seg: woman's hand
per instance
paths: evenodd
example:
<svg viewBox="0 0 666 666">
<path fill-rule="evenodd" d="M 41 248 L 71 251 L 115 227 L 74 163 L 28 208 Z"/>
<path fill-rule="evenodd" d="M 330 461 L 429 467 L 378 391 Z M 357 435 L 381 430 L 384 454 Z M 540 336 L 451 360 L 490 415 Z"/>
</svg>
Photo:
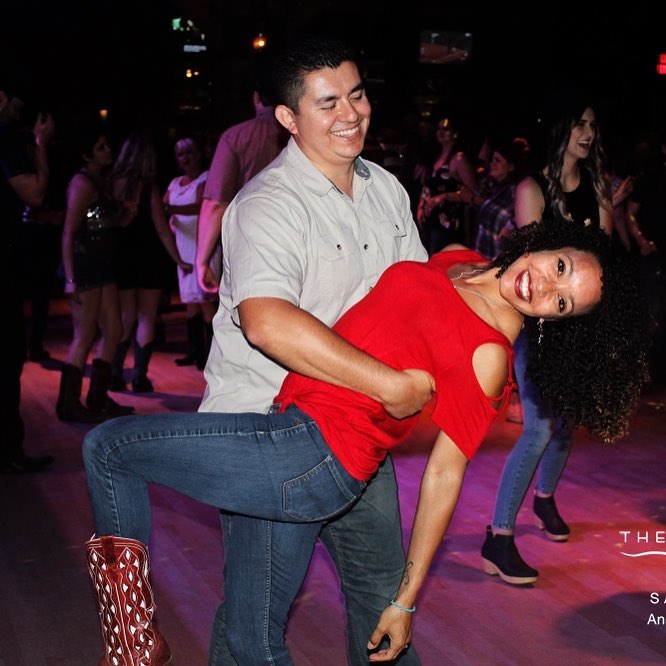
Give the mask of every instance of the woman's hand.
<svg viewBox="0 0 666 666">
<path fill-rule="evenodd" d="M 370 638 L 367 645 L 369 650 L 375 649 L 384 637 L 388 637 L 389 646 L 369 656 L 370 662 L 381 662 L 394 660 L 408 647 L 411 635 L 412 614 L 390 605 L 382 613 L 376 628 Z"/>
<path fill-rule="evenodd" d="M 200 287 L 205 293 L 216 294 L 219 290 L 220 285 L 215 273 L 215 272 L 208 263 L 197 265 L 197 281 Z"/>
<path fill-rule="evenodd" d="M 436 209 L 441 207 L 445 203 L 446 199 L 446 193 L 442 193 L 431 197 L 425 202 L 424 207 L 426 216 L 428 216 Z"/>
<path fill-rule="evenodd" d="M 185 274 L 190 274 L 193 270 L 193 264 L 181 260 L 181 261 L 178 262 L 178 265 Z"/>
<path fill-rule="evenodd" d="M 76 283 L 72 281 L 66 280 L 64 287 L 64 293 L 66 297 L 70 300 L 75 302 L 79 304 L 81 303 L 79 292 Z"/>
<path fill-rule="evenodd" d="M 614 207 L 622 203 L 633 191 L 633 185 L 634 179 L 630 176 L 628 176 L 622 180 L 616 189 L 612 196 L 612 203 L 613 207 Z"/>
<path fill-rule="evenodd" d="M 51 114 L 42 112 L 38 114 L 38 116 L 33 128 L 33 134 L 35 138 L 35 143 L 39 146 L 46 146 L 50 141 L 55 131 L 55 125 Z"/>
</svg>

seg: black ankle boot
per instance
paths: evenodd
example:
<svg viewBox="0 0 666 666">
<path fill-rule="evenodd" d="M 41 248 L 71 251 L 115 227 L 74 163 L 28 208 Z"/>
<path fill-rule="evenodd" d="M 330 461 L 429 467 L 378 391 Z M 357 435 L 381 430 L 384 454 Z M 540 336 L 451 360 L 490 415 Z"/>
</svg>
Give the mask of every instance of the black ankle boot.
<svg viewBox="0 0 666 666">
<path fill-rule="evenodd" d="M 111 376 L 109 382 L 109 390 L 114 391 L 127 391 L 127 384 L 124 377 L 124 363 L 133 339 L 129 338 L 126 340 L 120 342 L 117 346 L 111 366 Z"/>
<path fill-rule="evenodd" d="M 58 418 L 62 421 L 88 423 L 99 423 L 105 420 L 106 416 L 99 412 L 94 412 L 83 406 L 80 401 L 80 397 L 82 385 L 82 371 L 77 367 L 70 364 L 64 364 L 62 368 L 59 392 L 56 405 L 56 411 Z"/>
<path fill-rule="evenodd" d="M 540 529 L 544 530 L 548 538 L 554 541 L 565 541 L 569 538 L 570 531 L 569 527 L 561 517 L 557 509 L 553 496 L 547 497 L 540 497 L 536 495 L 534 497 L 533 509 L 536 516 L 536 526 Z"/>
<path fill-rule="evenodd" d="M 120 405 L 109 396 L 107 392 L 109 388 L 111 379 L 112 369 L 111 365 L 102 359 L 97 358 L 93 359 L 89 388 L 86 400 L 86 404 L 89 410 L 100 413 L 109 418 L 119 416 L 129 415 L 134 412 L 134 407 L 130 406 Z"/>
<path fill-rule="evenodd" d="M 526 564 L 520 555 L 515 545 L 514 536 L 501 534 L 493 535 L 491 526 L 487 526 L 487 535 L 481 551 L 484 571 L 490 575 L 499 575 L 501 579 L 510 584 L 519 585 L 534 583 L 538 578 L 538 571 Z"/>
<path fill-rule="evenodd" d="M 154 342 L 147 343 L 142 347 L 135 340 L 134 357 L 134 365 L 132 379 L 132 389 L 134 393 L 144 393 L 153 392 L 154 388 L 152 383 L 147 374 L 149 364 L 154 348 Z"/>
<path fill-rule="evenodd" d="M 187 337 L 187 353 L 184 357 L 175 359 L 176 365 L 181 366 L 195 365 L 199 366 L 204 353 L 204 321 L 201 313 L 188 318 L 186 323 Z"/>
</svg>

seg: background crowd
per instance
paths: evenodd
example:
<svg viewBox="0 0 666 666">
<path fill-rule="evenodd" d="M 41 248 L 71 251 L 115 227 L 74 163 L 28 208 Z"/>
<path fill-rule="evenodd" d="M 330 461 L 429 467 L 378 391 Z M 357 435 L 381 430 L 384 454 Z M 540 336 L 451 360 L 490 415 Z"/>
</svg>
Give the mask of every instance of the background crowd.
<svg viewBox="0 0 666 666">
<path fill-rule="evenodd" d="M 150 392 L 154 389 L 148 373 L 150 359 L 165 339 L 159 312 L 178 302 L 184 305 L 187 322 L 187 346 L 177 364 L 204 367 L 210 340 L 220 274 L 219 219 L 238 189 L 277 154 L 287 138 L 274 121 L 272 104 L 264 82 L 256 80 L 252 95 L 256 116 L 217 135 L 208 128 L 136 127 L 120 136 L 110 123 L 84 116 L 56 119 L 48 149 L 49 177 L 40 203 L 22 202 L 17 238 L 23 296 L 28 300 L 27 360 L 44 363 L 52 360 L 44 343 L 50 299 L 66 296 L 71 304 L 73 338 L 62 368 L 62 383 L 56 411 L 60 419 L 93 423 L 134 410 L 110 397 L 108 391 Z M 391 120 L 370 131 L 363 154 L 397 176 L 407 190 L 424 245 L 431 256 L 451 242 L 460 242 L 492 259 L 502 250 L 504 238 L 516 227 L 516 189 L 521 180 L 546 164 L 544 126 L 557 105 L 563 104 L 573 91 L 561 91 L 545 100 L 539 122 L 518 132 L 498 127 L 470 127 L 446 109 L 434 109 L 431 116 L 383 114 Z M 663 385 L 664 262 L 666 201 L 666 140 L 658 127 L 635 128 L 631 134 L 599 137 L 601 167 L 612 188 L 612 234 L 620 249 L 639 260 L 654 322 L 652 385 Z M 5 118 L 24 144 L 26 159 L 35 160 L 35 113 L 31 91 L 25 91 L 25 109 Z M 89 355 L 94 349 L 86 401 L 80 400 Z M 124 369 L 132 349 L 131 372 Z M 603 128 L 603 116 L 595 122 Z"/>
</svg>

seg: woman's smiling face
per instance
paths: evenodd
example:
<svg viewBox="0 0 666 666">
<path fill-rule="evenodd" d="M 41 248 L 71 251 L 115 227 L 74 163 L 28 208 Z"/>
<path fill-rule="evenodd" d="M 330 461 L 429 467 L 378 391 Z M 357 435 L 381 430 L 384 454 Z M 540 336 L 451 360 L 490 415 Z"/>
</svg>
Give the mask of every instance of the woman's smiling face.
<svg viewBox="0 0 666 666">
<path fill-rule="evenodd" d="M 597 132 L 597 127 L 595 113 L 591 108 L 586 108 L 581 117 L 574 125 L 571 130 L 567 147 L 567 152 L 577 159 L 585 159 L 589 156 L 590 150 L 596 138 Z"/>
<path fill-rule="evenodd" d="M 499 280 L 500 296 L 526 316 L 554 319 L 589 313 L 601 299 L 602 281 L 602 272 L 597 259 L 592 254 L 572 248 L 563 248 L 558 250 L 537 252 L 522 256 L 509 266 Z"/>
</svg>

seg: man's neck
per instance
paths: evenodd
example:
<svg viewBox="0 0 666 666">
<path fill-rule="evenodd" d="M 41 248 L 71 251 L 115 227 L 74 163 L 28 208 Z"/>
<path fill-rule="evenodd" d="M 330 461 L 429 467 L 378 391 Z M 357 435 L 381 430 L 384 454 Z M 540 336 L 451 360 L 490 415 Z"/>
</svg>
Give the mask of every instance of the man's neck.
<svg viewBox="0 0 666 666">
<path fill-rule="evenodd" d="M 353 189 L 354 167 L 353 162 L 349 168 L 325 172 L 325 174 L 330 181 L 341 191 L 353 199 Z"/>
</svg>

